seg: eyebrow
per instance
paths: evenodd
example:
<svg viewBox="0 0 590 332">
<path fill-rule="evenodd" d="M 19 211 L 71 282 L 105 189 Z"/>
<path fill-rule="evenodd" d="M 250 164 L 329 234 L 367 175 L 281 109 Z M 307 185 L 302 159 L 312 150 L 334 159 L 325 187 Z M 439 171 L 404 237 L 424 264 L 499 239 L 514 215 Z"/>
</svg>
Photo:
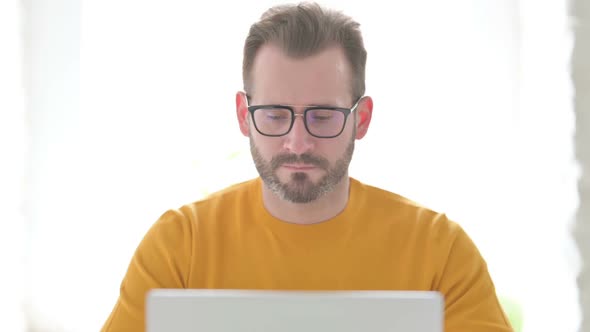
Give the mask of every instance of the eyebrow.
<svg viewBox="0 0 590 332">
<path fill-rule="evenodd" d="M 267 103 L 259 105 L 274 105 L 281 106 L 298 107 L 302 108 L 317 107 L 339 108 L 347 108 L 342 106 L 337 106 L 334 104 L 324 103 L 310 104 L 306 105 L 296 104 L 292 104 L 274 103 Z"/>
<path fill-rule="evenodd" d="M 304 108 L 317 107 L 338 108 L 342 108 L 346 109 L 350 108 L 346 106 L 338 106 L 334 103 L 317 103 L 305 105 L 298 104 L 276 103 L 261 103 L 254 105 L 250 104 L 251 100 L 252 99 L 250 95 L 246 95 L 248 104 L 248 106 L 259 106 L 263 105 L 284 106 L 293 107 Z M 352 108 L 360 98 L 351 106 Z"/>
<path fill-rule="evenodd" d="M 335 104 L 329 103 L 321 103 L 305 105 L 295 104 L 274 103 L 263 103 L 255 105 L 250 105 L 251 100 L 252 98 L 251 96 L 247 94 L 246 97 L 248 102 L 248 106 L 267 105 L 287 106 L 294 107 L 299 107 L 303 108 L 312 107 L 328 107 L 345 108 L 347 107 L 342 106 L 335 106 Z"/>
</svg>

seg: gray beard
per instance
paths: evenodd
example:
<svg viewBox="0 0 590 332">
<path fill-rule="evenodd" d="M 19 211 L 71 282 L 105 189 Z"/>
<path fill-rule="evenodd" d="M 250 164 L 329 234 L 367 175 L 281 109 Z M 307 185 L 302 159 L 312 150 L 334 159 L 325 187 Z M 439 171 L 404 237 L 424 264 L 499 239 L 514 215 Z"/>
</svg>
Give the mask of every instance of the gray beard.
<svg viewBox="0 0 590 332">
<path fill-rule="evenodd" d="M 347 174 L 349 165 L 351 161 L 355 146 L 354 135 L 341 158 L 335 162 L 334 167 L 330 168 L 330 164 L 327 159 L 307 154 L 298 155 L 292 154 L 282 154 L 273 157 L 270 162 L 265 161 L 262 157 L 251 136 L 250 138 L 250 150 L 257 170 L 265 185 L 275 194 L 283 200 L 293 203 L 303 204 L 315 201 L 326 194 L 333 191 Z M 313 183 L 307 174 L 303 172 L 296 172 L 292 173 L 289 182 L 284 183 L 279 180 L 276 172 L 279 167 L 287 163 L 303 163 L 313 165 L 327 172 L 317 183 Z"/>
</svg>

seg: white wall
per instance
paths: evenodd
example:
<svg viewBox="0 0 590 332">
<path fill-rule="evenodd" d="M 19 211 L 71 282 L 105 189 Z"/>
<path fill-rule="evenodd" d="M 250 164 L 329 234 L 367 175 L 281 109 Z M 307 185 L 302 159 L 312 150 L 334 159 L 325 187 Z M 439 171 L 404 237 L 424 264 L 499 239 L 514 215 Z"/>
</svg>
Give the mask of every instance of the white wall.
<svg viewBox="0 0 590 332">
<path fill-rule="evenodd" d="M 84 130 L 79 120 L 83 113 L 80 106 L 80 2 L 76 0 L 31 0 L 23 3 L 27 25 L 27 67 L 28 109 L 27 120 L 30 133 L 30 155 L 26 186 L 28 227 L 27 232 L 27 312 L 32 329 L 42 331 L 58 331 L 68 326 L 70 319 L 83 319 L 95 300 L 89 291 L 99 279 L 84 275 L 85 265 L 93 260 L 85 244 L 90 231 L 99 225 L 88 223 L 85 216 L 93 211 L 80 211 L 78 202 L 88 196 L 89 188 L 82 187 L 85 178 L 89 176 L 79 165 L 81 145 L 80 137 Z M 55 315 L 58 309 L 61 315 Z"/>
<path fill-rule="evenodd" d="M 0 83 L 0 266 L 0 330 L 20 332 L 25 328 L 24 305 L 24 261 L 25 240 L 24 192 L 25 164 L 26 152 L 25 105 L 23 74 L 23 38 L 22 23 L 18 3 L 14 1 L 0 1 L 0 8 Z"/>
</svg>

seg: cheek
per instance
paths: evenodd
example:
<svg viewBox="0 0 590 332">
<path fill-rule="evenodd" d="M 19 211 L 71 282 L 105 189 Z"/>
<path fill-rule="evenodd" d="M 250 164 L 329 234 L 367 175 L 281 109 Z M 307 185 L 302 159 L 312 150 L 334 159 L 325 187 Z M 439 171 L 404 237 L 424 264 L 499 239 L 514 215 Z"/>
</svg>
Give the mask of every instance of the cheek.
<svg viewBox="0 0 590 332">
<path fill-rule="evenodd" d="M 278 139 L 270 139 L 257 133 L 251 138 L 258 151 L 264 158 L 268 160 L 274 155 L 275 155 L 281 151 L 281 141 Z"/>
<path fill-rule="evenodd" d="M 340 158 L 345 150 L 349 145 L 351 133 L 349 132 L 343 132 L 339 137 L 327 140 L 317 145 L 316 154 L 320 155 L 332 161 Z"/>
<path fill-rule="evenodd" d="M 355 140 L 354 135 L 354 129 L 352 125 L 350 128 L 347 127 L 342 134 L 338 137 L 336 142 L 334 142 L 331 155 L 333 159 L 340 159 L 354 141 Z"/>
<path fill-rule="evenodd" d="M 355 124 L 354 120 L 351 116 L 347 122 L 345 127 L 341 135 L 337 137 L 339 146 L 344 147 L 348 146 L 353 139 L 354 141 L 355 129 Z"/>
</svg>

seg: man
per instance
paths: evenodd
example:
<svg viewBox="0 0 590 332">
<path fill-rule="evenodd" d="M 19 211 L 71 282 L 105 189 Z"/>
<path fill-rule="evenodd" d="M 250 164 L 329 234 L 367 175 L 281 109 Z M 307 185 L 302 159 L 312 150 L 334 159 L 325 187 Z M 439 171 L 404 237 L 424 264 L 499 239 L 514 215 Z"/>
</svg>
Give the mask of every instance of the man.
<svg viewBox="0 0 590 332">
<path fill-rule="evenodd" d="M 353 155 L 355 141 L 365 136 L 372 120 L 373 100 L 364 94 L 366 54 L 358 24 L 348 17 L 313 4 L 273 6 L 251 28 L 244 47 L 243 71 L 244 91 L 236 94 L 236 112 L 240 130 L 250 140 L 252 156 L 260 177 L 228 188 L 199 201 L 165 213 L 151 228 L 137 248 L 121 286 L 119 299 L 102 331 L 144 331 L 144 299 L 147 291 L 154 288 L 199 288 L 299 290 L 439 290 L 445 298 L 445 331 L 512 331 L 500 306 L 485 262 L 468 236 L 458 225 L 439 214 L 400 196 L 362 183 L 348 176 L 348 167 Z"/>
</svg>

